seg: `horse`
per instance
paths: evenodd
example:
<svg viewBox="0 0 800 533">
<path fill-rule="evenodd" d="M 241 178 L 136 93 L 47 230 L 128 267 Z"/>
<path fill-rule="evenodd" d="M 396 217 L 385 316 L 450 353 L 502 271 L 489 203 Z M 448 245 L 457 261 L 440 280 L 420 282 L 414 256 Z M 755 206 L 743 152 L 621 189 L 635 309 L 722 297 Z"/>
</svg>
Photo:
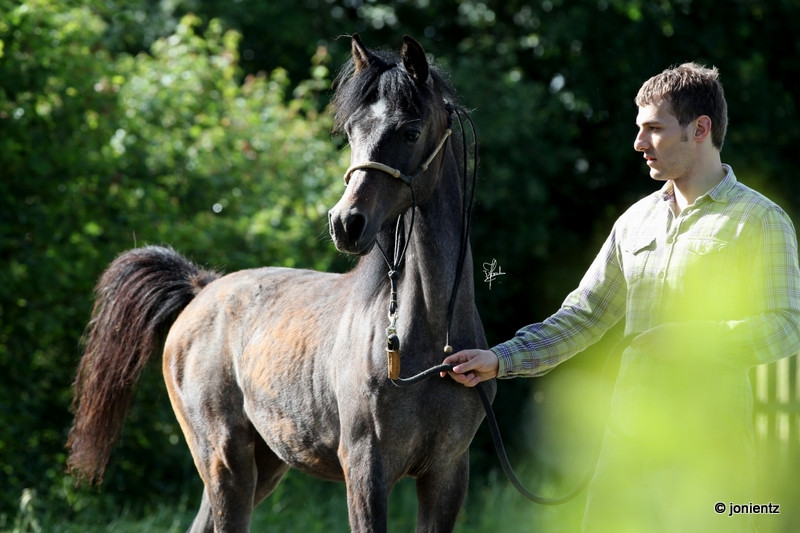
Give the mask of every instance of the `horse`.
<svg viewBox="0 0 800 533">
<path fill-rule="evenodd" d="M 350 271 L 339 273 L 272 267 L 244 270 L 224 275 L 195 265 L 170 247 L 149 245 L 122 253 L 107 268 L 96 284 L 94 305 L 74 385 L 74 420 L 68 438 L 68 467 L 80 480 L 100 483 L 143 367 L 162 348 L 162 368 L 169 399 L 205 488 L 190 532 L 248 532 L 254 508 L 271 494 L 290 467 L 325 480 L 345 481 L 350 530 L 380 532 L 387 530 L 387 498 L 394 485 L 404 477 L 414 478 L 418 502 L 417 532 L 452 531 L 466 496 L 469 476 L 469 446 L 485 415 L 477 393 L 448 379 L 427 379 L 403 386 L 395 365 L 400 357 L 404 374 L 413 375 L 442 362 L 442 342 L 451 350 L 487 346 L 475 301 L 471 252 L 464 218 L 467 184 L 459 176 L 466 159 L 449 139 L 455 102 L 453 91 L 417 41 L 405 35 L 400 52 L 370 50 L 353 34 L 350 59 L 334 81 L 334 132 L 345 132 L 351 148 L 351 167 L 346 171 L 344 193 L 329 212 L 329 233 L 338 251 L 359 257 Z M 486 390 L 492 399 L 497 387 L 490 381 Z"/>
</svg>

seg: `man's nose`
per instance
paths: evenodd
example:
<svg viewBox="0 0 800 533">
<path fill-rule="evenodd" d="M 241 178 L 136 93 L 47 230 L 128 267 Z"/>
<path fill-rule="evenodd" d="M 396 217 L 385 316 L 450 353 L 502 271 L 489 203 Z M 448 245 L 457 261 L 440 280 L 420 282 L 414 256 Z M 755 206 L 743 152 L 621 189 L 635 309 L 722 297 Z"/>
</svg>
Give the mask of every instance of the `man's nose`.
<svg viewBox="0 0 800 533">
<path fill-rule="evenodd" d="M 633 144 L 634 151 L 644 152 L 649 146 L 649 142 L 645 138 L 645 137 L 641 131 L 636 137 Z"/>
</svg>

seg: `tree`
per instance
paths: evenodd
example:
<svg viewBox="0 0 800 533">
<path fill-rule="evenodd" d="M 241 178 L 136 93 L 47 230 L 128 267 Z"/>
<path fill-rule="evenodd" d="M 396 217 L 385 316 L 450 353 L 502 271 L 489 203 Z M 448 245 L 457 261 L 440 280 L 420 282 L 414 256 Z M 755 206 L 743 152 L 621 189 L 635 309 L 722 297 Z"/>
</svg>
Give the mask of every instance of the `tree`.
<svg viewBox="0 0 800 533">
<path fill-rule="evenodd" d="M 795 31 L 800 5 L 792 0 L 734 2 L 634 0 L 599 0 L 595 2 L 460 0 L 292 0 L 224 2 L 209 0 L 0 0 L 0 273 L 0 368 L 4 375 L 0 395 L 0 477 L 0 515 L 29 487 L 61 499 L 74 497 L 62 475 L 64 439 L 69 422 L 69 385 L 80 350 L 78 339 L 90 312 L 92 284 L 111 257 L 136 244 L 169 242 L 204 265 L 229 270 L 269 263 L 339 270 L 349 266 L 326 242 L 324 212 L 334 203 L 347 156 L 339 139 L 330 139 L 327 109 L 331 71 L 348 59 L 349 33 L 360 32 L 370 47 L 396 47 L 403 32 L 417 37 L 440 66 L 444 66 L 477 124 L 481 158 L 473 237 L 478 302 L 490 342 L 505 340 L 517 327 L 549 315 L 578 281 L 620 211 L 654 188 L 632 149 L 635 110 L 632 98 L 643 80 L 672 64 L 692 60 L 719 66 L 732 118 L 723 154 L 742 180 L 777 200 L 797 220 L 800 191 L 790 166 L 800 131 L 787 126 L 798 111 L 793 85 L 800 68 Z M 143 383 L 117 461 L 108 475 L 111 490 L 181 492 L 181 479 L 143 477 L 141 464 L 155 472 L 177 464 L 175 478 L 195 477 L 155 370 Z M 536 417 L 535 408 L 523 413 L 516 407 L 533 390 L 549 401 L 548 379 L 505 383 L 496 407 L 502 428 Z M 495 259 L 506 274 L 489 288 L 482 281 L 480 264 Z M 528 451 L 536 434 L 535 421 L 519 436 Z M 575 360 L 577 366 L 602 356 L 602 348 Z M 476 448 L 491 450 L 487 439 L 479 437 Z"/>
<path fill-rule="evenodd" d="M 73 6 L 47 0 L 38 0 L 7 9 L 0 21 L 0 115 L 4 132 L 0 139 L 3 163 L 1 259 L 7 278 L 0 288 L 0 365 L 5 376 L 1 394 L 0 462 L 6 482 L 0 489 L 0 509 L 15 502 L 25 487 L 56 498 L 71 497 L 69 478 L 63 478 L 64 441 L 69 422 L 69 387 L 80 351 L 79 337 L 89 315 L 93 282 L 111 258 L 127 248 L 146 243 L 169 243 L 203 263 L 230 270 L 265 264 L 330 268 L 339 260 L 324 238 L 326 213 L 340 187 L 345 155 L 330 139 L 330 119 L 316 110 L 317 93 L 329 85 L 325 53 L 316 56 L 316 77 L 292 86 L 284 70 L 242 78 L 238 65 L 238 34 L 213 21 L 199 34 L 197 17 L 183 17 L 171 35 L 155 40 L 147 54 L 109 53 L 103 44 L 107 27 L 89 5 Z M 187 479 L 197 482 L 173 415 L 165 407 L 160 375 L 154 371 L 142 387 L 122 443 L 118 466 L 107 478 L 112 493 L 146 493 L 156 485 L 160 492 L 179 494 Z"/>
</svg>

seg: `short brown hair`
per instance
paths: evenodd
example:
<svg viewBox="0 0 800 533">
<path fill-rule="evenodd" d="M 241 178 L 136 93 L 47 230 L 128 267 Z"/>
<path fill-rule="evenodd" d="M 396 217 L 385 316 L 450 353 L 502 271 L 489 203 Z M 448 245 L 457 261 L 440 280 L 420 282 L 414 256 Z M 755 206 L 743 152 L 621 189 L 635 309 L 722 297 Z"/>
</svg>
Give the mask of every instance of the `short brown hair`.
<svg viewBox="0 0 800 533">
<path fill-rule="evenodd" d="M 684 127 L 699 116 L 706 115 L 711 119 L 711 135 L 712 143 L 718 150 L 722 149 L 727 127 L 727 106 L 722 86 L 719 80 L 719 73 L 716 67 L 707 68 L 695 63 L 685 63 L 679 66 L 669 68 L 646 81 L 640 89 L 635 99 L 636 105 L 640 107 L 657 103 L 662 99 L 670 103 L 681 127 Z"/>
</svg>

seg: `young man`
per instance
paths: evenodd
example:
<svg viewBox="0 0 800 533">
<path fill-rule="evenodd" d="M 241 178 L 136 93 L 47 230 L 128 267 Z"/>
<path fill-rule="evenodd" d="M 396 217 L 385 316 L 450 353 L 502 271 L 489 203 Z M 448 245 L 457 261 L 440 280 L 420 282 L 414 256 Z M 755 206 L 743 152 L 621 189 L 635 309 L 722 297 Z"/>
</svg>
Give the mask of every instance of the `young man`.
<svg viewBox="0 0 800 533">
<path fill-rule="evenodd" d="M 443 363 L 457 365 L 449 375 L 468 387 L 486 379 L 540 376 L 596 341 L 615 324 L 624 318 L 626 337 L 633 340 L 623 352 L 601 454 L 588 492 L 584 531 L 749 531 L 752 525 L 747 516 L 727 517 L 714 503 L 753 501 L 753 465 L 752 392 L 747 373 L 751 367 L 795 354 L 800 350 L 800 275 L 796 235 L 791 220 L 777 204 L 739 182 L 720 156 L 727 125 L 727 107 L 717 71 L 689 62 L 648 79 L 636 96 L 638 133 L 633 146 L 645 159 L 652 179 L 664 183 L 660 190 L 637 202 L 622 215 L 576 290 L 569 294 L 559 310 L 545 321 L 521 328 L 513 339 L 486 350 L 465 350 L 448 356 Z"/>
</svg>

